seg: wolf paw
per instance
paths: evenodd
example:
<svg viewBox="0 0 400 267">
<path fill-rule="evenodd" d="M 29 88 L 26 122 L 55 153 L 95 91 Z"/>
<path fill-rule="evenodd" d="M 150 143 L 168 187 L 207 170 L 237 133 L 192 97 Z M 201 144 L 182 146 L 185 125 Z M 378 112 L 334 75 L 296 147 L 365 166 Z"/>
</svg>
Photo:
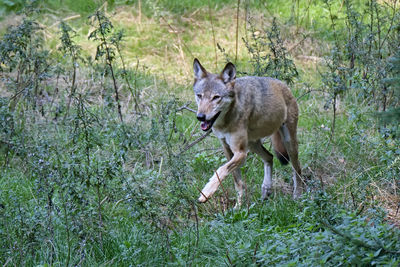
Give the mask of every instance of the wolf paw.
<svg viewBox="0 0 400 267">
<path fill-rule="evenodd" d="M 302 189 L 304 188 L 298 187 L 294 189 L 293 194 L 293 199 L 299 199 L 303 193 L 304 190 Z"/>
<path fill-rule="evenodd" d="M 241 208 L 241 202 L 237 202 L 234 207 L 233 209 L 236 210 L 240 210 Z"/>
<path fill-rule="evenodd" d="M 198 200 L 198 202 L 203 203 L 207 202 L 208 199 L 205 195 L 201 194 Z"/>
<path fill-rule="evenodd" d="M 207 201 L 216 191 L 218 188 L 219 183 L 214 181 L 212 178 L 211 181 L 208 182 L 201 192 L 201 194 L 198 200 L 199 202 L 203 203 Z"/>
<path fill-rule="evenodd" d="M 268 198 L 272 195 L 272 188 L 270 187 L 266 187 L 262 186 L 262 200 L 266 200 Z"/>
</svg>

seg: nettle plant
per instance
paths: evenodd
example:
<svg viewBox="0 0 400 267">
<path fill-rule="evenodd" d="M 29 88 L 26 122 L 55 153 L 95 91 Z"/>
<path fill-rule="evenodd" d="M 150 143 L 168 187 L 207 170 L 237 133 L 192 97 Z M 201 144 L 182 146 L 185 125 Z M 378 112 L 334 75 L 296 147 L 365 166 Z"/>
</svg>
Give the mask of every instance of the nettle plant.
<svg viewBox="0 0 400 267">
<path fill-rule="evenodd" d="M 28 18 L 24 18 L 21 24 L 9 28 L 0 42 L 0 71 L 6 76 L 6 88 L 13 94 L 12 98 L 16 103 L 21 97 L 29 102 L 33 109 L 39 108 L 44 116 L 43 100 L 41 101 L 47 93 L 44 89 L 46 88 L 43 83 L 48 79 L 51 74 L 51 63 L 49 57 L 49 51 L 44 48 L 42 37 L 38 23 Z"/>
<path fill-rule="evenodd" d="M 276 78 L 284 81 L 289 84 L 293 84 L 294 80 L 298 75 L 297 69 L 284 44 L 276 18 L 274 16 L 271 27 L 267 30 L 261 31 L 257 30 L 253 22 L 249 18 L 249 26 L 250 38 L 248 39 L 244 38 L 243 40 L 251 57 L 250 62 L 253 68 L 253 75 L 260 76 L 267 76 Z"/>
<path fill-rule="evenodd" d="M 66 117 L 68 115 L 72 99 L 75 95 L 77 87 L 77 73 L 79 64 L 82 60 L 81 55 L 81 47 L 74 42 L 74 37 L 76 37 L 76 32 L 66 23 L 62 21 L 60 24 L 60 37 L 61 45 L 59 50 L 64 53 L 64 57 L 69 63 L 71 67 L 72 71 L 72 78 L 69 87 L 68 99 L 67 108 L 65 115 Z"/>
<path fill-rule="evenodd" d="M 330 26 L 333 34 L 332 46 L 330 55 L 326 59 L 327 71 L 320 72 L 324 82 L 323 89 L 328 94 L 326 108 L 332 107 L 333 111 L 332 136 L 334 131 L 338 98 L 348 93 L 352 92 L 356 95 L 356 99 L 360 101 L 365 101 L 377 111 L 385 111 L 397 105 L 397 101 L 394 90 L 388 83 L 382 82 L 389 74 L 390 66 L 388 58 L 395 54 L 398 49 L 399 39 L 398 30 L 396 26 L 400 21 L 395 2 L 387 3 L 385 7 L 374 0 L 367 1 L 362 7 L 357 9 L 352 2 L 347 0 L 343 2 L 344 9 L 334 13 L 332 6 L 332 1 L 328 0 L 323 1 L 329 12 L 329 16 Z M 341 25 L 342 21 L 338 17 L 344 17 L 344 25 Z"/>
<path fill-rule="evenodd" d="M 139 94 L 136 81 L 137 77 L 137 69 L 135 72 L 135 78 L 134 86 L 131 85 L 129 72 L 126 66 L 122 52 L 122 44 L 124 33 L 122 30 L 116 31 L 111 21 L 104 13 L 98 11 L 89 17 L 91 25 L 96 28 L 89 34 L 89 40 L 97 41 L 98 42 L 95 59 L 97 61 L 103 60 L 105 66 L 104 70 L 104 74 L 110 76 L 112 81 L 112 86 L 114 90 L 115 100 L 117 107 L 119 117 L 121 122 L 123 121 L 122 110 L 121 112 L 120 94 L 118 84 L 118 74 L 120 75 L 125 83 L 125 85 L 131 94 L 135 105 L 135 111 L 140 111 L 139 104 Z M 119 72 L 119 68 L 116 65 L 118 57 L 122 66 Z"/>
<path fill-rule="evenodd" d="M 96 28 L 89 34 L 89 40 L 99 41 L 96 51 L 95 60 L 104 60 L 105 66 L 104 72 L 111 76 L 112 81 L 115 95 L 115 99 L 117 106 L 118 113 L 121 123 L 123 120 L 120 99 L 117 82 L 117 78 L 115 72 L 114 66 L 113 65 L 115 61 L 115 47 L 112 43 L 110 39 L 113 30 L 113 26 L 111 22 L 107 16 L 103 13 L 98 11 L 89 17 L 91 25 Z"/>
</svg>

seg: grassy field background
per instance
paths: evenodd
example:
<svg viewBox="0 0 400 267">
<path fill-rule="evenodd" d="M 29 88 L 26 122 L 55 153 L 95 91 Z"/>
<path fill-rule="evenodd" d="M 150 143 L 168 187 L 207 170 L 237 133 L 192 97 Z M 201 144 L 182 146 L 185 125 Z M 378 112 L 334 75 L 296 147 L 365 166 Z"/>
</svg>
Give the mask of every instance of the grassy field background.
<svg viewBox="0 0 400 267">
<path fill-rule="evenodd" d="M 297 266 L 379 265 L 398 266 L 400 262 L 399 200 L 400 154 L 398 120 L 383 121 L 380 115 L 399 107 L 398 89 L 386 79 L 397 77 L 400 20 L 398 1 L 255 1 L 249 0 L 185 1 L 80 1 L 4 1 L 0 2 L 0 160 L 0 263 L 4 266 L 187 266 L 257 266 L 262 265 Z M 204 205 L 196 202 L 199 192 L 215 169 L 225 161 L 219 142 L 212 134 L 204 138 L 192 109 L 196 109 L 192 88 L 193 79 L 192 62 L 196 56 L 209 71 L 220 72 L 229 59 L 236 64 L 239 76 L 250 75 L 273 76 L 287 81 L 298 100 L 300 111 L 298 138 L 301 164 L 308 188 L 306 193 L 298 202 L 291 199 L 291 169 L 274 162 L 274 195 L 266 201 L 260 201 L 263 167 L 260 159 L 250 153 L 241 171 L 247 188 L 242 208 L 234 211 L 235 193 L 232 178 L 226 179 L 214 197 Z M 270 140 L 265 140 L 265 147 L 270 148 Z"/>
</svg>

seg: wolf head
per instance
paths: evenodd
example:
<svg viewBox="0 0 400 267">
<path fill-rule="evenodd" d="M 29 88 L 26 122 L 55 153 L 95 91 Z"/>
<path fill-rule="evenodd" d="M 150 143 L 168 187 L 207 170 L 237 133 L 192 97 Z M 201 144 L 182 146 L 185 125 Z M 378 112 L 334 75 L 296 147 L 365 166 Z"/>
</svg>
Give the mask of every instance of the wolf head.
<svg viewBox="0 0 400 267">
<path fill-rule="evenodd" d="M 195 95 L 196 102 L 198 106 L 197 119 L 202 122 L 201 125 L 201 129 L 205 131 L 209 130 L 214 124 L 218 124 L 219 119 L 225 115 L 234 100 L 235 94 L 233 90 L 236 76 L 236 71 L 235 67 L 232 63 L 228 63 L 220 74 L 216 74 L 208 73 L 198 60 L 194 59 L 193 67 L 194 71 L 194 83 L 193 87 Z"/>
</svg>

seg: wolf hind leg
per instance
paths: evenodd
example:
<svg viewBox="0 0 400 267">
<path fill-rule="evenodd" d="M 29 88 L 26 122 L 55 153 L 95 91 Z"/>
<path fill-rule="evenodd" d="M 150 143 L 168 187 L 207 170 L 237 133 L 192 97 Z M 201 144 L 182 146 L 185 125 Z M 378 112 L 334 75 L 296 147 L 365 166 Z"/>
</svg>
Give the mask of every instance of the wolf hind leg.
<svg viewBox="0 0 400 267">
<path fill-rule="evenodd" d="M 243 189 L 244 185 L 241 175 L 240 167 L 233 172 L 235 189 L 237 193 L 237 201 L 234 207 L 234 209 L 237 209 L 241 207 L 243 195 Z"/>
<path fill-rule="evenodd" d="M 249 146 L 250 150 L 260 156 L 264 164 L 264 177 L 262 185 L 262 199 L 264 200 L 268 198 L 272 193 L 272 179 L 273 159 L 273 155 L 262 145 L 261 140 L 257 140 L 257 141 L 249 143 Z"/>
<path fill-rule="evenodd" d="M 293 197 L 296 199 L 301 196 L 301 195 L 305 190 L 305 185 L 303 180 L 301 176 L 301 169 L 300 164 L 298 158 L 298 147 L 296 130 L 297 126 L 297 121 L 290 123 L 291 122 L 284 123 L 281 127 L 279 131 L 281 135 L 283 142 L 284 146 L 286 149 L 290 160 L 292 165 L 293 173 L 293 180 L 294 186 Z"/>
</svg>

